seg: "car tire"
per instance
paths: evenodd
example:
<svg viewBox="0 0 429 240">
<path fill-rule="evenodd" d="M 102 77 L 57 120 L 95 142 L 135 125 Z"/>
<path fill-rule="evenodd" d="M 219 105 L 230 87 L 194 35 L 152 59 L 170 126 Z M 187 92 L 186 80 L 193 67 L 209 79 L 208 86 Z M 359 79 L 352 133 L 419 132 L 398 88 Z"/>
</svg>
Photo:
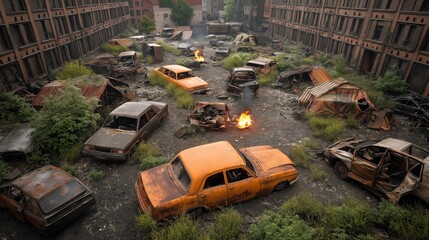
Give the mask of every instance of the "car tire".
<svg viewBox="0 0 429 240">
<path fill-rule="evenodd" d="M 194 219 L 202 215 L 202 214 L 204 210 L 204 208 L 200 208 L 202 207 L 198 208 L 195 208 L 188 211 L 186 213 L 189 217 Z"/>
<path fill-rule="evenodd" d="M 335 175 L 341 179 L 346 179 L 347 177 L 348 170 L 346 166 L 343 162 L 339 161 L 337 161 L 334 166 L 334 171 Z"/>
<path fill-rule="evenodd" d="M 279 183 L 274 187 L 274 191 L 280 191 L 286 188 L 289 184 L 289 182 L 285 181 Z"/>
</svg>

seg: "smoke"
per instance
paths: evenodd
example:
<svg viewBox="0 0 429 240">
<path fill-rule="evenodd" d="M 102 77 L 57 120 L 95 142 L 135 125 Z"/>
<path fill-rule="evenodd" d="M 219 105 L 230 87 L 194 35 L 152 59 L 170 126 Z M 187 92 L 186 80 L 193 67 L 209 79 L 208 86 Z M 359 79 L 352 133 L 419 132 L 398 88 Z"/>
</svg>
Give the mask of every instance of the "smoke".
<svg viewBox="0 0 429 240">
<path fill-rule="evenodd" d="M 248 87 L 245 87 L 243 90 L 243 98 L 238 101 L 239 103 L 240 109 L 241 107 L 241 112 L 248 111 L 250 111 L 252 108 L 253 103 L 255 96 L 255 95 L 252 90 Z"/>
</svg>

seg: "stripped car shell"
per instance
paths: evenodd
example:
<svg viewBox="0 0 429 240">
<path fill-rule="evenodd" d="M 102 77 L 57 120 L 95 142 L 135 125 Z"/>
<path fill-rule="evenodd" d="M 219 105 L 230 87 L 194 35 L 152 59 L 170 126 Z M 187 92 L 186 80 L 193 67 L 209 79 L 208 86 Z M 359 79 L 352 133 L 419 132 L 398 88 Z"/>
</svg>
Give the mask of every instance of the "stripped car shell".
<svg viewBox="0 0 429 240">
<path fill-rule="evenodd" d="M 188 68 L 184 67 L 180 65 L 167 65 L 154 70 L 158 73 L 168 82 L 172 83 L 186 91 L 190 93 L 204 93 L 209 92 L 208 83 L 196 76 L 192 70 Z"/>
<path fill-rule="evenodd" d="M 344 179 L 349 178 L 361 183 L 370 189 L 396 203 L 405 196 L 410 196 L 419 198 L 429 204 L 429 151 L 416 145 L 400 139 L 388 138 L 381 141 L 362 140 L 350 138 L 338 142 L 324 149 L 322 154 L 334 169 L 335 174 L 340 178 Z"/>
<path fill-rule="evenodd" d="M 0 205 L 6 208 L 13 213 L 18 220 L 31 224 L 39 232 L 46 235 L 51 234 L 66 226 L 92 207 L 95 203 L 95 199 L 91 191 L 81 182 L 76 178 L 63 170 L 54 166 L 48 165 L 26 174 L 19 178 L 3 185 L 0 188 Z"/>
<path fill-rule="evenodd" d="M 204 209 L 211 209 L 248 200 L 260 196 L 268 194 L 276 190 L 281 190 L 287 186 L 292 184 L 298 179 L 298 173 L 292 161 L 281 151 L 270 146 L 259 146 L 237 149 L 228 142 L 222 141 L 195 147 L 181 151 L 171 162 L 139 173 L 135 186 L 140 209 L 150 215 L 157 220 L 184 213 L 198 212 Z"/>
<path fill-rule="evenodd" d="M 86 141 L 82 152 L 84 155 L 93 157 L 99 159 L 104 160 L 123 161 L 128 159 L 139 142 L 149 137 L 153 131 L 159 127 L 164 121 L 168 114 L 168 107 L 167 103 L 148 101 L 143 101 L 139 102 L 128 102 L 123 104 L 111 112 L 101 128 Z"/>
</svg>

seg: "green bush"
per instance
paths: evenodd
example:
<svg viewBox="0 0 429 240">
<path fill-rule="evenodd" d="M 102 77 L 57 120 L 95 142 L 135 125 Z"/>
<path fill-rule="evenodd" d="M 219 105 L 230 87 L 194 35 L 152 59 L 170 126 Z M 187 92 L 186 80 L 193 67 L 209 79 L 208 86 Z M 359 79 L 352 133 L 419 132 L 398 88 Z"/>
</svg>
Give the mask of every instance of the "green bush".
<svg viewBox="0 0 429 240">
<path fill-rule="evenodd" d="M 93 170 L 89 173 L 89 178 L 93 181 L 98 181 L 104 178 L 105 177 L 105 173 L 103 171 L 99 171 Z"/>
<path fill-rule="evenodd" d="M 137 216 L 136 217 L 136 221 L 140 229 L 146 234 L 150 234 L 155 230 L 157 229 L 156 222 L 151 216 L 146 213 L 144 213 Z"/>
<path fill-rule="evenodd" d="M 235 209 L 231 208 L 226 208 L 228 209 L 224 209 L 215 215 L 215 224 L 210 227 L 208 231 L 209 235 L 209 238 L 213 240 L 236 239 L 240 233 L 243 225 L 243 221 L 239 213 Z"/>
<path fill-rule="evenodd" d="M 408 90 L 408 86 L 406 82 L 399 76 L 398 76 L 396 72 L 392 71 L 388 71 L 383 75 L 385 76 L 381 77 L 376 81 L 375 86 L 377 90 L 381 91 L 386 94 L 397 96 L 406 93 Z"/>
<path fill-rule="evenodd" d="M 68 163 L 73 164 L 79 161 L 81 156 L 81 151 L 84 145 L 83 141 L 75 144 L 63 154 L 63 160 Z"/>
<path fill-rule="evenodd" d="M 168 159 L 164 157 L 160 156 L 150 156 L 140 160 L 140 168 L 141 170 L 145 170 L 156 167 L 157 166 L 164 164 L 168 162 Z"/>
<path fill-rule="evenodd" d="M 200 239 L 198 232 L 197 226 L 188 217 L 184 215 L 183 215 L 178 218 L 178 219 L 171 223 L 168 227 L 161 229 L 157 231 L 153 231 L 151 235 L 153 240 L 195 240 Z"/>
<path fill-rule="evenodd" d="M 314 181 L 319 181 L 317 180 L 325 179 L 327 176 L 327 174 L 321 167 L 317 166 L 311 166 L 310 169 L 311 176 Z"/>
<path fill-rule="evenodd" d="M 313 140 L 315 139 L 309 138 L 305 140 L 304 139 L 303 145 L 304 147 L 314 150 L 318 148 L 318 144 L 317 141 Z"/>
<path fill-rule="evenodd" d="M 185 67 L 189 65 L 191 61 L 190 59 L 184 58 L 178 58 L 175 63 L 178 65 L 185 66 Z"/>
<path fill-rule="evenodd" d="M 281 72 L 287 69 L 291 68 L 296 67 L 293 58 L 290 54 L 281 54 L 277 56 L 275 56 L 272 58 L 277 64 L 277 68 L 279 72 Z"/>
<path fill-rule="evenodd" d="M 303 58 L 301 61 L 301 65 L 310 65 L 314 63 L 314 60 L 310 57 L 306 57 L 308 58 Z"/>
<path fill-rule="evenodd" d="M 233 53 L 235 54 L 231 54 L 223 60 L 223 67 L 228 70 L 230 70 L 235 67 L 241 67 L 245 65 L 248 61 L 253 59 L 257 56 L 256 55 L 248 53 Z"/>
<path fill-rule="evenodd" d="M 194 102 L 194 100 L 193 96 L 189 93 L 188 93 L 183 90 L 179 89 L 175 94 L 174 96 L 176 100 L 177 104 L 178 107 L 184 109 L 188 109 L 190 105 Z"/>
<path fill-rule="evenodd" d="M 357 118 L 351 115 L 350 115 L 345 119 L 345 123 L 348 128 L 355 129 L 359 129 L 360 125 L 360 122 L 356 119 Z"/>
<path fill-rule="evenodd" d="M 303 192 L 292 198 L 281 206 L 281 211 L 285 211 L 290 214 L 299 216 L 302 219 L 312 224 L 317 224 L 324 223 L 326 217 L 327 211 L 324 205 L 319 201 L 314 198 L 311 194 L 307 192 Z"/>
<path fill-rule="evenodd" d="M 60 95 L 45 99 L 42 109 L 32 121 L 32 125 L 35 129 L 32 133 L 31 137 L 33 141 L 35 152 L 45 156 L 36 157 L 35 162 L 39 161 L 44 162 L 43 158 L 48 157 L 51 161 L 56 159 L 67 152 L 78 142 L 82 142 L 87 139 L 96 128 L 99 114 L 94 113 L 98 100 L 96 99 L 88 99 L 82 96 L 80 89 L 66 84 Z"/>
<path fill-rule="evenodd" d="M 113 55 L 118 56 L 120 52 L 129 51 L 129 48 L 124 46 L 116 45 L 112 45 L 107 43 L 102 46 L 102 51 L 109 53 Z"/>
<path fill-rule="evenodd" d="M 153 64 L 154 62 L 154 60 L 152 56 L 148 55 L 144 57 L 146 58 L 145 59 L 147 63 L 148 64 Z"/>
<path fill-rule="evenodd" d="M 57 79 L 64 80 L 71 79 L 82 76 L 90 75 L 93 73 L 91 69 L 83 65 L 78 62 L 71 62 L 62 66 L 60 70 L 57 72 L 56 77 Z"/>
<path fill-rule="evenodd" d="M 134 152 L 130 158 L 130 162 L 134 163 L 143 161 L 145 159 L 149 157 L 157 157 L 161 156 L 161 154 L 160 150 L 157 146 L 147 143 L 141 142 L 137 147 Z"/>
<path fill-rule="evenodd" d="M 15 95 L 11 93 L 7 93 L 0 85 L 0 124 L 8 124 L 18 122 L 24 122 L 29 121 L 36 111 L 30 105 L 26 103 L 24 99 Z"/>
<path fill-rule="evenodd" d="M 123 38 L 128 38 L 134 35 L 136 35 L 134 34 L 138 31 L 134 28 L 129 26 L 122 32 L 121 32 L 120 36 Z"/>
<path fill-rule="evenodd" d="M 278 71 L 277 70 L 273 70 L 266 74 L 261 74 L 257 76 L 257 79 L 260 85 L 262 86 L 271 85 L 275 83 L 278 75 Z"/>
<path fill-rule="evenodd" d="M 344 130 L 345 126 L 345 124 L 343 120 L 337 118 L 331 117 L 321 117 L 309 115 L 307 117 L 309 118 L 310 126 L 312 130 L 312 134 L 317 137 L 320 137 L 329 141 L 337 140 L 342 134 Z"/>
<path fill-rule="evenodd" d="M 297 145 L 299 146 L 294 146 L 290 149 L 293 160 L 293 161 L 296 165 L 297 166 L 305 168 L 309 168 L 309 161 L 310 157 L 303 146 Z"/>
<path fill-rule="evenodd" d="M 152 70 L 149 75 L 148 78 L 149 82 L 153 85 L 158 86 L 166 86 L 167 84 L 166 80 L 164 78 L 161 73 L 157 72 L 159 71 Z"/>
<path fill-rule="evenodd" d="M 12 170 L 12 167 L 9 166 L 9 164 L 7 164 L 4 160 L 0 158 L 0 182 L 2 178 Z"/>
<path fill-rule="evenodd" d="M 348 67 L 346 62 L 343 56 L 339 55 L 335 56 L 334 57 L 334 64 L 335 64 L 334 68 L 336 72 L 340 75 L 343 75 L 348 73 Z"/>
<path fill-rule="evenodd" d="M 161 40 L 155 42 L 157 43 L 157 44 L 163 47 L 164 50 L 168 52 L 172 53 L 177 56 L 181 54 L 181 51 L 175 47 L 168 44 Z"/>
<path fill-rule="evenodd" d="M 71 165 L 67 163 L 63 163 L 61 166 L 62 169 L 67 172 L 71 174 L 72 175 L 76 175 L 76 171 L 75 167 L 74 167 Z"/>
<path fill-rule="evenodd" d="M 43 166 L 53 164 L 57 164 L 58 162 L 57 156 L 56 155 L 55 157 L 53 153 L 44 153 L 40 150 L 36 148 L 33 152 L 29 159 L 29 166 L 31 169 L 35 169 Z"/>
</svg>

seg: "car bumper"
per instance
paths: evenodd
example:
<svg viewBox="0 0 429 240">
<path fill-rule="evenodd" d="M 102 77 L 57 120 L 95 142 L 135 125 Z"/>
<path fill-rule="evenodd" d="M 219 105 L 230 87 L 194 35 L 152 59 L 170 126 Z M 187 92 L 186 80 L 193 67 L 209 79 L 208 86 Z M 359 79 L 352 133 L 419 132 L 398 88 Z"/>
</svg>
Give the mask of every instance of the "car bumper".
<svg viewBox="0 0 429 240">
<path fill-rule="evenodd" d="M 298 179 L 298 175 L 295 179 L 289 182 L 289 185 L 293 185 Z"/>
<path fill-rule="evenodd" d="M 211 90 L 208 88 L 206 89 L 202 89 L 191 91 L 189 91 L 189 93 L 194 94 L 204 94 L 208 92 L 209 91 Z"/>
<path fill-rule="evenodd" d="M 102 160 L 111 161 L 125 161 L 128 159 L 129 153 L 130 152 L 121 153 L 123 154 L 114 153 L 104 152 L 93 150 L 83 149 L 82 152 L 83 155 L 86 156 Z"/>
</svg>

